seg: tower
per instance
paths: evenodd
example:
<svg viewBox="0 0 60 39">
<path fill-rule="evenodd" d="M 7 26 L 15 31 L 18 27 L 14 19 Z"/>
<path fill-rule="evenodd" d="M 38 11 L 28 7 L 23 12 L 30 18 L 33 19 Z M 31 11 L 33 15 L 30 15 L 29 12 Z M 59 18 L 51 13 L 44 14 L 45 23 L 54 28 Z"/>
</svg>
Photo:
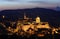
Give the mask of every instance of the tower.
<svg viewBox="0 0 60 39">
<path fill-rule="evenodd" d="M 24 14 L 24 19 L 27 19 L 25 12 Z"/>
<path fill-rule="evenodd" d="M 36 17 L 36 23 L 40 23 L 40 17 Z"/>
</svg>

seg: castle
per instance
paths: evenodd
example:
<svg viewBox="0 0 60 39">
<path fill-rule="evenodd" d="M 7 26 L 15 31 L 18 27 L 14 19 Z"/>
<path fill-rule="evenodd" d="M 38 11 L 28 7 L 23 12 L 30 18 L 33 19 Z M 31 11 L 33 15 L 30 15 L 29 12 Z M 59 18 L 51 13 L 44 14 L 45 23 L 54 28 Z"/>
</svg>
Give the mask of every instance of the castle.
<svg viewBox="0 0 60 39">
<path fill-rule="evenodd" d="M 18 20 L 17 27 L 22 26 L 22 28 L 20 28 L 26 32 L 29 28 L 35 29 L 41 28 L 39 29 L 44 28 L 50 29 L 50 27 L 48 23 L 49 22 L 41 22 L 40 16 L 39 18 L 38 16 L 34 19 L 36 20 L 31 22 L 33 23 L 26 21 L 32 18 L 25 17 L 27 16 L 24 14 L 24 20 L 23 18 L 24 21 L 22 22 L 26 22 L 22 24 L 19 19 L 19 22 Z M 37 28 L 35 28 L 35 27 L 36 27 Z"/>
</svg>

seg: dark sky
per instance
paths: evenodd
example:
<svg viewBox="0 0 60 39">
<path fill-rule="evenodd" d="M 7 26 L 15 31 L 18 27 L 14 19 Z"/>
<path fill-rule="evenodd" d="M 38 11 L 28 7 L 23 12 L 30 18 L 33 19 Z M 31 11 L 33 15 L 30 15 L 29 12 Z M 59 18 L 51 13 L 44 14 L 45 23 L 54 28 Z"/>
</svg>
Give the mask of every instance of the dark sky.
<svg viewBox="0 0 60 39">
<path fill-rule="evenodd" d="M 0 0 L 0 10 L 9 9 L 18 9 L 31 8 L 39 7 L 46 8 L 54 8 L 58 6 L 60 7 L 60 0 Z"/>
</svg>

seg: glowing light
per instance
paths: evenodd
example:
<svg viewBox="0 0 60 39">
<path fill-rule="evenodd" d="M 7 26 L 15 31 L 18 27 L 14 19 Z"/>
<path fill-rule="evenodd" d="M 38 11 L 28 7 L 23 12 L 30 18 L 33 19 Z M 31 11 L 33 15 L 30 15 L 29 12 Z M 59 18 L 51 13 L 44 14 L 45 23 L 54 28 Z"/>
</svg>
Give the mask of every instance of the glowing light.
<svg viewBox="0 0 60 39">
<path fill-rule="evenodd" d="M 36 19 L 36 23 L 40 23 L 40 17 L 37 17 Z"/>
<path fill-rule="evenodd" d="M 3 18 L 5 18 L 4 14 L 2 17 Z"/>
</svg>

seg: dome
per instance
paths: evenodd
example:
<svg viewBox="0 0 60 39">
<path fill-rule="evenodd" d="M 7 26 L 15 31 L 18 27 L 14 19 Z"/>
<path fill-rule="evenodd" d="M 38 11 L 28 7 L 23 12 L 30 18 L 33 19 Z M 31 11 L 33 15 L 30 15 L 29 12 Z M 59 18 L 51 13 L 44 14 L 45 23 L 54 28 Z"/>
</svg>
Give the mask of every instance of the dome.
<svg viewBox="0 0 60 39">
<path fill-rule="evenodd" d="M 40 17 L 36 17 L 36 23 L 40 23 Z"/>
</svg>

